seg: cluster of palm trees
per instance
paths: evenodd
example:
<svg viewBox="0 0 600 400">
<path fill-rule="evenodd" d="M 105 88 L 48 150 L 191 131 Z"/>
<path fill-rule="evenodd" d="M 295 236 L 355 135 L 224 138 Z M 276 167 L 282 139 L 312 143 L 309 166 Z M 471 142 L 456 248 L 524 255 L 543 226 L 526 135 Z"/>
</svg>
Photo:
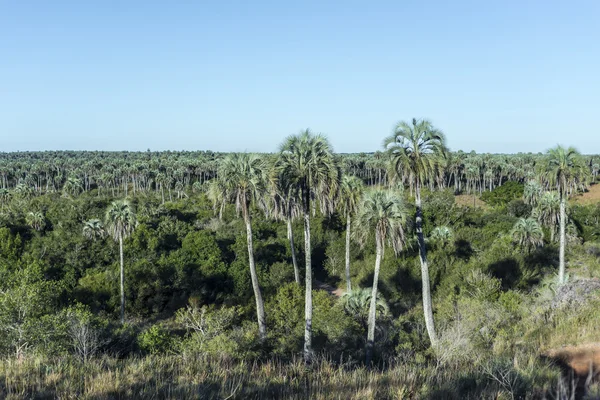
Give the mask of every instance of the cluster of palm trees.
<svg viewBox="0 0 600 400">
<path fill-rule="evenodd" d="M 262 157 L 250 154 L 232 154 L 223 159 L 218 168 L 217 179 L 210 184 L 207 190 L 208 197 L 213 201 L 215 213 L 221 214 L 225 202 L 233 202 L 244 220 L 246 228 L 250 274 L 256 302 L 257 318 L 260 336 L 264 339 L 267 333 L 262 294 L 256 272 L 252 239 L 251 204 L 261 210 L 269 217 L 286 221 L 296 282 L 300 283 L 300 273 L 295 254 L 293 233 L 291 225 L 293 219 L 301 217 L 304 229 L 305 279 L 305 312 L 304 357 L 307 363 L 312 359 L 312 301 L 311 220 L 318 211 L 325 216 L 337 211 L 346 219 L 346 290 L 351 291 L 349 250 L 352 235 L 361 243 L 374 237 L 377 250 L 373 283 L 370 298 L 366 355 L 368 363 L 372 360 L 378 292 L 377 286 L 380 267 L 386 243 L 390 244 L 397 254 L 404 248 L 410 212 L 400 193 L 392 188 L 378 187 L 366 192 L 363 182 L 356 177 L 344 174 L 330 144 L 324 136 L 306 131 L 286 138 L 275 156 Z M 421 187 L 440 180 L 447 151 L 443 134 L 428 121 L 414 119 L 412 123 L 400 122 L 390 137 L 386 139 L 384 149 L 393 166 L 393 181 L 408 180 L 415 193 L 416 218 L 415 223 L 419 246 L 423 287 L 423 303 L 428 334 L 433 346 L 437 343 L 431 300 L 428 266 L 422 224 L 421 199 Z"/>
<path fill-rule="evenodd" d="M 539 165 L 536 175 L 537 179 L 528 181 L 524 187 L 523 198 L 526 203 L 533 207 L 532 215 L 528 218 L 522 218 L 516 223 L 512 233 L 515 242 L 529 252 L 536 247 L 543 245 L 544 234 L 541 226 L 548 227 L 550 234 L 550 241 L 554 241 L 557 231 L 559 235 L 559 283 L 564 283 L 566 270 L 565 263 L 565 248 L 568 238 L 574 238 L 576 229 L 572 223 L 568 224 L 567 217 L 567 202 L 569 194 L 573 193 L 581 182 L 581 176 L 585 175 L 586 165 L 579 153 L 572 147 L 567 148 L 560 146 L 549 150 L 546 159 Z"/>
<path fill-rule="evenodd" d="M 78 152 L 63 151 L 59 152 L 36 152 L 0 153 L 0 203 L 10 196 L 32 196 L 50 192 L 59 192 L 72 197 L 96 188 L 98 195 L 109 195 L 113 197 L 144 195 L 156 192 L 164 201 L 185 197 L 191 192 L 200 192 L 205 184 L 217 176 L 219 163 L 227 155 L 212 152 Z M 479 154 L 459 151 L 449 154 L 440 166 L 444 170 L 437 180 L 428 183 L 429 187 L 453 188 L 456 193 L 474 194 L 493 189 L 507 181 L 525 182 L 535 177 L 535 172 L 545 156 L 541 154 Z M 372 153 L 338 154 L 335 157 L 344 174 L 355 176 L 369 186 L 387 186 L 393 178 L 412 189 L 410 177 L 406 175 L 396 176 L 389 154 L 383 150 Z M 579 171 L 580 175 L 570 190 L 576 190 L 596 179 L 600 171 L 600 157 L 587 155 L 584 159 L 585 168 Z"/>
<path fill-rule="evenodd" d="M 253 245 L 252 216 L 256 209 L 264 212 L 267 217 L 285 221 L 291 250 L 295 281 L 300 285 L 301 269 L 297 260 L 292 224 L 295 219 L 302 219 L 304 235 L 305 321 L 303 354 L 307 364 L 312 360 L 312 300 L 311 221 L 318 212 L 326 216 L 337 211 L 346 221 L 345 277 L 347 293 L 351 293 L 350 250 L 352 238 L 361 243 L 374 239 L 376 247 L 373 285 L 370 289 L 366 354 L 368 364 L 372 360 L 378 305 L 378 276 L 386 245 L 390 245 L 396 254 L 404 249 L 413 213 L 400 192 L 406 186 L 414 200 L 414 233 L 417 239 L 421 269 L 423 309 L 427 331 L 432 347 L 438 343 L 433 314 L 426 242 L 423 231 L 421 189 L 454 187 L 456 191 L 479 192 L 492 189 L 507 180 L 526 181 L 524 200 L 536 208 L 531 218 L 519 220 L 512 233 L 516 242 L 528 250 L 543 244 L 543 233 L 540 226 L 559 227 L 560 247 L 560 282 L 564 282 L 564 253 L 566 225 L 566 201 L 569 194 L 586 186 L 599 172 L 597 164 L 580 156 L 571 148 L 556 147 L 545 156 L 527 155 L 501 156 L 449 153 L 444 135 L 426 119 L 399 122 L 391 135 L 384 140 L 383 151 L 368 155 L 336 155 L 326 137 L 307 130 L 285 139 L 277 153 L 263 155 L 240 153 L 221 155 L 210 153 L 119 153 L 128 163 L 120 166 L 110 153 L 43 153 L 36 167 L 28 167 L 21 159 L 0 161 L 0 203 L 8 202 L 13 192 L 20 196 L 61 189 L 65 196 L 76 196 L 94 187 L 118 195 L 130 196 L 149 191 L 159 192 L 163 202 L 175 192 L 178 198 L 185 197 L 188 186 L 197 192 L 204 191 L 213 204 L 215 212 L 221 219 L 226 202 L 234 203 L 245 224 L 249 267 L 255 300 L 259 337 L 264 340 L 267 336 L 267 322 L 262 294 L 257 274 Z M 104 223 L 96 218 L 84 223 L 83 234 L 92 241 L 109 235 L 120 245 L 120 268 L 121 321 L 125 314 L 123 241 L 136 227 L 136 216 L 129 202 L 120 200 L 112 203 L 106 212 Z M 431 240 L 444 246 L 452 239 L 452 231 L 445 226 L 433 230 Z M 43 229 L 43 214 L 30 213 L 27 217 L 32 229 Z M 367 191 L 365 182 L 373 187 Z"/>
</svg>

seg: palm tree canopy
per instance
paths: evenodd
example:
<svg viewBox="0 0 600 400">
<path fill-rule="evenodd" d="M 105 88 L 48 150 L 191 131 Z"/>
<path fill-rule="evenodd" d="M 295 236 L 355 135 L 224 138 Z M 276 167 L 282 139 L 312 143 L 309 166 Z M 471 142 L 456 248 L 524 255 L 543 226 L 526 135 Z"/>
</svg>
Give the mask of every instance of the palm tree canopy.
<svg viewBox="0 0 600 400">
<path fill-rule="evenodd" d="M 514 242 L 520 246 L 529 250 L 530 250 L 536 247 L 543 246 L 543 230 L 537 221 L 532 218 L 520 218 L 515 224 L 511 233 Z"/>
<path fill-rule="evenodd" d="M 446 147 L 446 142 L 444 134 L 439 130 L 435 128 L 429 120 L 423 119 L 418 120 L 413 118 L 412 123 L 402 121 L 397 124 L 392 135 L 388 137 L 384 140 L 383 147 L 389 152 L 393 162 L 394 168 L 399 175 L 406 174 L 409 179 L 421 183 L 426 182 L 437 174 L 444 165 L 447 158 L 448 151 Z"/>
<path fill-rule="evenodd" d="M 366 320 L 368 315 L 370 303 L 372 295 L 372 288 L 358 288 L 344 294 L 340 300 L 344 308 L 344 311 L 355 318 L 359 318 Z M 389 308 L 386 302 L 379 292 L 376 298 L 376 313 L 381 316 L 385 315 L 389 312 Z"/>
<path fill-rule="evenodd" d="M 539 199 L 537 206 L 533 212 L 533 216 L 544 226 L 556 229 L 560 221 L 560 198 L 557 192 L 545 192 Z"/>
<path fill-rule="evenodd" d="M 120 236 L 124 238 L 129 236 L 133 231 L 137 224 L 136 216 L 130 203 L 125 200 L 116 200 L 118 201 L 113 201 L 107 210 L 105 216 L 106 229 L 108 233 L 113 239 L 118 240 Z"/>
<path fill-rule="evenodd" d="M 526 204 L 528 204 L 532 206 L 536 206 L 542 195 L 543 191 L 542 185 L 536 180 L 529 180 L 524 184 L 523 198 Z"/>
<path fill-rule="evenodd" d="M 440 226 L 433 229 L 430 235 L 430 239 L 432 242 L 436 242 L 440 243 L 444 245 L 448 243 L 452 240 L 453 236 L 453 232 L 449 227 L 445 226 Z"/>
<path fill-rule="evenodd" d="M 233 153 L 224 158 L 219 166 L 218 175 L 221 182 L 220 188 L 224 190 L 223 197 L 234 201 L 238 210 L 243 206 L 247 207 L 252 200 L 262 200 L 266 189 L 267 175 L 266 165 L 262 158 L 257 154 L 245 153 Z"/>
<path fill-rule="evenodd" d="M 556 188 L 561 196 L 565 196 L 569 187 L 578 176 L 578 171 L 581 167 L 579 158 L 579 154 L 576 149 L 572 147 L 567 148 L 560 146 L 548 150 L 546 162 L 543 165 L 543 172 L 549 184 Z"/>
<path fill-rule="evenodd" d="M 84 222 L 83 230 L 83 234 L 87 239 L 94 240 L 99 239 L 104 237 L 106 233 L 104 228 L 104 224 L 98 219 L 92 219 Z"/>
<path fill-rule="evenodd" d="M 387 240 L 391 245 L 397 254 L 402 250 L 405 244 L 405 228 L 408 216 L 408 210 L 402 197 L 395 192 L 390 190 L 375 189 L 365 193 L 360 203 L 360 206 L 355 221 L 355 235 L 359 242 L 364 243 L 374 233 L 379 233 L 383 246 Z"/>
<path fill-rule="evenodd" d="M 364 190 L 364 184 L 360 179 L 354 176 L 343 175 L 340 185 L 339 198 L 339 208 L 342 215 L 347 216 L 356 213 Z"/>
<path fill-rule="evenodd" d="M 305 209 L 312 198 L 317 200 L 323 213 L 328 214 L 333 212 L 335 199 L 341 178 L 341 170 L 334 155 L 332 147 L 327 139 L 322 134 L 314 134 L 308 129 L 299 134 L 287 137 L 281 145 L 279 159 L 277 163 L 280 173 L 288 178 L 290 183 L 297 186 L 302 192 L 301 201 Z"/>
</svg>

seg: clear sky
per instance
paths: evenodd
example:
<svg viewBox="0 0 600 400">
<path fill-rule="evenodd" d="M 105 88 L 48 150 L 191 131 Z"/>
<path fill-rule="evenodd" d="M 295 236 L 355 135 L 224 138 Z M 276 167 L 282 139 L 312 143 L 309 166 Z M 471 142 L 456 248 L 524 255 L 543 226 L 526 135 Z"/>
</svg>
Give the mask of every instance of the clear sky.
<svg viewBox="0 0 600 400">
<path fill-rule="evenodd" d="M 72 149 L 81 150 L 158 150 L 275 151 L 284 137 L 307 127 L 327 135 L 338 152 L 376 151 L 397 121 L 425 116 L 446 133 L 451 150 L 502 152 L 543 151 L 558 143 L 575 146 L 584 153 L 600 153 L 600 1 L 529 1 L 525 0 L 429 1 L 196 1 L 60 1 L 0 0 L 0 151 Z"/>
</svg>

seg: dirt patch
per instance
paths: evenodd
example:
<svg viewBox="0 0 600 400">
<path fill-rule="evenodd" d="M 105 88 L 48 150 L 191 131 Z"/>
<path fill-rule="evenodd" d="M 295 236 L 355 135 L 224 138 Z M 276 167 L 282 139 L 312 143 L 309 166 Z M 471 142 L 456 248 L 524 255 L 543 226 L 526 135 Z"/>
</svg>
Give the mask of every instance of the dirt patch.
<svg viewBox="0 0 600 400">
<path fill-rule="evenodd" d="M 314 283 L 315 289 L 322 290 L 323 290 L 334 296 L 339 298 L 340 297 L 346 292 L 340 288 L 336 288 L 333 286 L 320 281 L 315 280 Z"/>
<path fill-rule="evenodd" d="M 457 205 L 464 206 L 480 208 L 484 208 L 487 206 L 486 203 L 479 199 L 479 198 L 476 194 L 476 196 L 465 194 L 461 194 L 463 195 L 456 195 L 455 197 L 455 201 Z"/>
<path fill-rule="evenodd" d="M 597 376 L 600 371 L 600 343 L 589 343 L 577 346 L 566 346 L 558 349 L 554 349 L 547 352 L 546 356 L 562 365 L 562 366 L 567 367 L 579 378 L 586 378 L 589 376 Z"/>
<path fill-rule="evenodd" d="M 573 204 L 585 205 L 596 204 L 600 203 L 600 184 L 592 184 L 587 192 L 573 196 L 570 201 Z"/>
</svg>

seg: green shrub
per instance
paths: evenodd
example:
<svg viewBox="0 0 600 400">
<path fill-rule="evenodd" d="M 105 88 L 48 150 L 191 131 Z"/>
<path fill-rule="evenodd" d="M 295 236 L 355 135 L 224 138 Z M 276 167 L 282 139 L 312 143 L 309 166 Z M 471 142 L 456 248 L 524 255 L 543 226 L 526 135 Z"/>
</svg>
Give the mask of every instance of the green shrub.
<svg viewBox="0 0 600 400">
<path fill-rule="evenodd" d="M 165 328 L 158 324 L 150 327 L 138 335 L 138 345 L 142 351 L 153 354 L 161 353 L 165 353 L 171 349 L 173 342 L 173 338 Z"/>
<path fill-rule="evenodd" d="M 489 205 L 496 206 L 507 205 L 510 201 L 521 198 L 523 196 L 524 184 L 513 181 L 509 181 L 489 192 L 485 192 L 481 195 L 481 199 Z"/>
</svg>

